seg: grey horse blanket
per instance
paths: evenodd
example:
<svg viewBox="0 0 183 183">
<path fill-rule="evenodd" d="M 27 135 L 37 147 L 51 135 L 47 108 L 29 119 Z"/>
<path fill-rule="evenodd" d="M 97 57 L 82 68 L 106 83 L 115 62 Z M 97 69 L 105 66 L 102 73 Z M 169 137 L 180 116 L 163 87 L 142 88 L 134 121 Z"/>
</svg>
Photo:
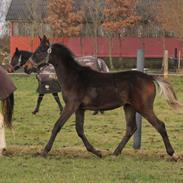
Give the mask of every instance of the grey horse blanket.
<svg viewBox="0 0 183 183">
<path fill-rule="evenodd" d="M 47 65 L 46 65 L 40 68 L 40 70 L 39 70 L 37 75 L 36 76 L 36 77 L 38 81 L 38 85 L 37 92 L 41 94 L 52 93 L 56 93 L 61 92 L 61 87 L 57 79 L 54 67 L 52 66 L 54 65 L 49 64 Z"/>
</svg>

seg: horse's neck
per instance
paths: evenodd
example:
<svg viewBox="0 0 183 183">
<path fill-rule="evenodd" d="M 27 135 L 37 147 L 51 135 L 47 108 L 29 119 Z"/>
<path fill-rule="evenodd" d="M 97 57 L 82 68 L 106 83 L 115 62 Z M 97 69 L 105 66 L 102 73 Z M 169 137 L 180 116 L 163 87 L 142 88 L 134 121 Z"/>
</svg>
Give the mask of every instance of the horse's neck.
<svg viewBox="0 0 183 183">
<path fill-rule="evenodd" d="M 32 54 L 32 52 L 25 51 L 21 51 L 21 55 L 22 65 L 26 63 L 31 56 Z"/>
<path fill-rule="evenodd" d="M 78 68 L 75 68 L 75 66 L 71 65 L 73 66 L 69 67 L 67 65 L 57 64 L 59 65 L 54 65 L 54 66 L 58 80 L 59 80 L 62 86 L 67 86 L 65 87 L 72 85 L 74 81 L 78 76 L 79 75 L 78 70 Z M 77 67 L 78 67 L 77 64 L 76 62 L 76 66 Z M 73 64 L 75 64 L 74 62 Z"/>
</svg>

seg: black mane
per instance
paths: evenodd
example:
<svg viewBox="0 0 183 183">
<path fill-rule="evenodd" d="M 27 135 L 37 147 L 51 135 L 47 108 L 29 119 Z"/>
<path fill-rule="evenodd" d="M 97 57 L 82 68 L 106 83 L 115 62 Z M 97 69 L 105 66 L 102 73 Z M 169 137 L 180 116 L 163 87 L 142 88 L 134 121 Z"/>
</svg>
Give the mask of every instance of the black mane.
<svg viewBox="0 0 183 183">
<path fill-rule="evenodd" d="M 76 70 L 81 72 L 82 71 L 91 72 L 95 72 L 99 73 L 99 71 L 91 69 L 92 68 L 86 65 L 82 65 L 77 61 L 75 60 L 75 56 L 73 52 L 70 51 L 72 50 L 70 50 L 64 45 L 60 43 L 56 43 L 52 45 L 53 50 L 53 54 L 55 54 L 59 57 L 60 57 L 65 61 L 64 64 L 68 65 Z"/>
</svg>

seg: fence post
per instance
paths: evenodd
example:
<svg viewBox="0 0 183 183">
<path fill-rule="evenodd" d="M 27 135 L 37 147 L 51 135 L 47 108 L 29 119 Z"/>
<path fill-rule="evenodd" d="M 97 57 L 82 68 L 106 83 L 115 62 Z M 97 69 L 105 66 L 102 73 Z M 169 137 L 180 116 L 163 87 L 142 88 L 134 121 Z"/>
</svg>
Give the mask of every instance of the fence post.
<svg viewBox="0 0 183 183">
<path fill-rule="evenodd" d="M 179 49 L 178 56 L 178 71 L 180 71 L 181 61 L 181 51 Z"/>
<path fill-rule="evenodd" d="M 164 79 L 168 79 L 168 50 L 164 50 L 163 63 L 163 73 Z"/>
<path fill-rule="evenodd" d="M 134 141 L 133 148 L 136 149 L 140 149 L 141 145 L 141 130 L 142 116 L 138 113 L 136 113 L 136 121 L 137 129 L 134 135 Z M 137 52 L 137 70 L 143 72 L 144 72 L 144 50 L 142 49 L 138 49 Z"/>
</svg>

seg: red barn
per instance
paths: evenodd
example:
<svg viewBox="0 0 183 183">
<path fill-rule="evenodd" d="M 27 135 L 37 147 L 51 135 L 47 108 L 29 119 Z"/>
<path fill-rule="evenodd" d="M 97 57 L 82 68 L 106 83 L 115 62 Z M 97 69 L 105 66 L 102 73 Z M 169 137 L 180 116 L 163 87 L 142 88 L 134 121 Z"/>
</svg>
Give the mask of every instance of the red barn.
<svg viewBox="0 0 183 183">
<path fill-rule="evenodd" d="M 51 31 L 50 27 L 42 21 L 47 15 L 47 0 L 32 1 L 30 0 L 12 0 L 12 1 L 7 14 L 6 20 L 9 21 L 10 37 L 10 51 L 12 55 L 16 47 L 20 49 L 33 51 L 39 43 L 39 39 L 34 36 L 35 35 L 50 35 Z M 170 58 L 174 53 L 176 47 L 178 51 L 182 51 L 183 46 L 183 42 L 177 39 L 173 38 L 131 38 L 127 37 L 119 39 L 113 39 L 112 57 L 135 58 L 137 50 L 138 49 L 143 47 L 145 51 L 145 58 L 162 58 L 164 49 L 168 49 Z M 94 55 L 96 51 L 95 50 L 95 42 L 93 38 L 89 37 L 82 38 L 54 38 L 50 40 L 53 42 L 62 42 L 72 50 L 76 56 L 87 55 Z M 97 41 L 98 43 L 98 47 L 97 56 L 102 57 L 109 57 L 109 43 L 108 39 L 103 37 L 99 37 Z M 36 15 L 41 19 L 34 22 L 32 17 L 31 6 L 33 6 L 33 1 L 34 3 Z M 39 32 L 37 32 L 32 36 L 31 31 L 35 22 L 39 27 Z"/>
</svg>

